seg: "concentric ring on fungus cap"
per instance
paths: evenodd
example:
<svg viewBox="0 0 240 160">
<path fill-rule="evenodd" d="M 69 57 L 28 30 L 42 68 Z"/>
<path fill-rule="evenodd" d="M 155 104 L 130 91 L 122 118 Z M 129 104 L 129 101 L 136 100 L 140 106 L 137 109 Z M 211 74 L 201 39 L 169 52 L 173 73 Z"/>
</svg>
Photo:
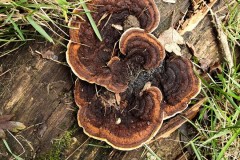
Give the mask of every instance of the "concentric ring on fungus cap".
<svg viewBox="0 0 240 160">
<path fill-rule="evenodd" d="M 163 94 L 164 98 L 163 97 L 162 105 L 164 109 L 164 119 L 168 119 L 185 110 L 187 107 L 192 98 L 196 97 L 199 93 L 201 89 L 201 83 L 200 79 L 196 76 L 194 72 L 192 63 L 189 59 L 178 56 L 171 56 L 170 58 L 166 60 L 164 68 L 161 72 L 156 72 L 154 78 L 160 80 L 160 82 L 153 85 L 155 85 L 162 89 L 161 90 Z"/>
<path fill-rule="evenodd" d="M 116 29 L 113 25 L 123 26 L 124 22 L 128 16 L 135 16 L 138 20 L 141 28 L 147 32 L 151 32 L 158 26 L 160 19 L 160 15 L 154 0 L 105 0 L 93 0 L 88 3 L 88 7 L 94 20 L 98 25 L 99 30 L 104 41 L 99 41 L 94 32 L 91 25 L 85 15 L 82 19 L 77 16 L 74 16 L 69 23 L 70 29 L 70 40 L 68 46 L 67 57 L 67 61 L 69 65 L 78 78 L 79 78 L 90 83 L 94 83 L 106 87 L 107 89 L 116 93 L 124 92 L 126 89 L 128 84 L 129 78 L 126 66 L 123 61 L 127 57 L 121 56 L 119 49 L 116 45 L 124 31 Z M 78 14 L 82 10 L 79 8 L 74 10 L 74 13 Z M 123 74 L 120 78 L 119 74 Z M 115 57 L 118 56 L 119 60 Z M 114 65 L 110 65 L 114 63 Z"/>
<path fill-rule="evenodd" d="M 185 109 L 192 98 L 198 94 L 200 90 L 200 82 L 198 78 L 194 73 L 191 61 L 185 58 L 177 56 L 173 56 L 167 57 L 164 62 L 165 54 L 163 46 L 151 33 L 158 25 L 160 16 L 156 6 L 153 0 L 94 0 L 89 3 L 88 7 L 92 12 L 93 19 L 97 24 L 103 38 L 103 43 L 98 40 L 89 22 L 78 17 L 73 17 L 69 24 L 72 28 L 70 30 L 70 40 L 68 46 L 67 57 L 67 61 L 73 71 L 81 80 L 78 79 L 75 84 L 74 97 L 79 109 L 77 118 L 79 124 L 87 135 L 96 139 L 105 141 L 116 149 L 123 150 L 131 150 L 140 147 L 154 137 L 161 127 L 163 120 L 171 117 Z M 130 28 L 123 33 L 121 27 L 129 16 L 135 16 L 139 20 L 140 28 Z M 75 9 L 74 12 L 79 13 L 81 9 Z"/>
<path fill-rule="evenodd" d="M 163 112 L 161 106 L 162 95 L 160 90 L 156 87 L 153 87 L 148 84 L 144 88 L 138 95 L 131 94 L 131 96 L 127 96 L 123 99 L 122 99 L 120 104 L 118 106 L 114 94 L 102 87 L 97 94 L 96 89 L 94 84 L 90 84 L 81 80 L 77 80 L 75 86 L 75 92 L 74 92 L 76 104 L 79 106 L 78 117 L 78 122 L 79 126 L 83 127 L 84 133 L 93 138 L 104 141 L 113 147 L 120 150 L 132 150 L 141 147 L 145 143 L 151 140 L 156 134 L 160 128 L 162 124 L 163 118 Z"/>
</svg>

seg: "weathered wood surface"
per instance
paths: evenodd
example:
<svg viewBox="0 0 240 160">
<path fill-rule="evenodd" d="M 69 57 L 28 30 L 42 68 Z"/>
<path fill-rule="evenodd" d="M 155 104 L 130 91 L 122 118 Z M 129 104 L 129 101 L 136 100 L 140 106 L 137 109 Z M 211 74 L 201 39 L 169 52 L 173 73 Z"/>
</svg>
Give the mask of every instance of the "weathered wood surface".
<svg viewBox="0 0 240 160">
<path fill-rule="evenodd" d="M 39 156 L 48 152 L 52 147 L 53 141 L 61 136 L 65 131 L 77 128 L 77 131 L 72 135 L 77 138 L 77 142 L 59 159 L 64 159 L 70 155 L 77 147 L 83 144 L 69 159 L 83 159 L 90 160 L 94 159 L 98 160 L 107 159 L 111 159 L 115 160 L 122 159 L 127 160 L 146 159 L 146 155 L 143 148 L 128 152 L 119 151 L 109 148 L 93 147 L 86 144 L 90 143 L 104 145 L 104 143 L 91 139 L 84 135 L 81 128 L 77 127 L 76 117 L 76 106 L 73 101 L 73 85 L 75 77 L 73 76 L 69 67 L 57 63 L 49 60 L 43 59 L 36 51 L 43 53 L 51 50 L 61 61 L 65 61 L 65 54 L 66 48 L 59 45 L 54 45 L 44 42 L 44 40 L 36 40 L 35 43 L 31 42 L 26 45 L 16 52 L 0 59 L 0 67 L 5 71 L 9 69 L 9 72 L 0 77 L 0 114 L 15 114 L 14 120 L 22 122 L 27 126 L 27 129 L 15 135 L 25 149 L 25 153 L 20 156 L 26 159 L 38 159 Z M 191 33 L 185 35 L 185 38 L 196 47 L 196 52 L 199 56 L 203 56 L 202 60 L 205 60 L 203 55 L 209 55 L 207 58 L 212 58 L 209 54 L 213 52 L 218 56 L 217 40 L 211 23 L 209 17 L 206 17 L 196 29 Z M 155 32 L 156 36 L 162 31 L 170 27 L 172 21 L 174 26 L 182 18 L 183 14 L 190 5 L 190 0 L 178 0 L 176 4 L 171 4 L 165 3 L 159 0 L 155 0 L 161 12 L 161 24 Z M 153 150 L 157 154 L 164 159 L 175 159 L 182 154 L 182 149 L 177 132 L 173 136 L 165 140 L 160 140 L 155 142 L 150 145 Z M 21 147 L 8 133 L 8 142 L 14 153 L 19 154 L 23 151 Z M 9 159 L 10 155 L 5 155 L 6 151 L 1 143 L 0 154 L 0 159 Z M 175 11 L 173 19 L 172 16 L 173 10 Z"/>
</svg>

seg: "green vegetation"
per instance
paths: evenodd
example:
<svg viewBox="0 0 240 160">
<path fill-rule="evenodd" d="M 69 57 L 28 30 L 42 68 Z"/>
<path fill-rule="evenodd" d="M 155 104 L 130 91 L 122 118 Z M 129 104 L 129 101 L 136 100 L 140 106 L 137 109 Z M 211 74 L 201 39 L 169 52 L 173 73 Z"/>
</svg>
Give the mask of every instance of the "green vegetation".
<svg viewBox="0 0 240 160">
<path fill-rule="evenodd" d="M 227 22 L 223 27 L 223 28 L 229 39 L 230 46 L 233 54 L 235 66 L 231 69 L 228 68 L 226 63 L 222 65 L 222 72 L 214 75 L 208 75 L 208 80 L 202 79 L 202 92 L 208 99 L 204 105 L 197 120 L 191 123 L 199 133 L 185 146 L 190 146 L 193 150 L 195 154 L 195 159 L 210 159 L 214 160 L 227 159 L 238 159 L 240 155 L 239 151 L 240 145 L 240 64 L 237 64 L 237 58 L 235 54 L 235 48 L 240 46 L 240 20 L 239 3 L 232 6 L 228 6 L 230 13 Z M 57 41 L 48 33 L 50 33 L 67 41 L 69 40 L 60 35 L 67 35 L 64 30 L 68 28 L 67 24 L 74 8 L 85 3 L 81 0 L 75 0 L 68 2 L 65 0 L 51 0 L 47 1 L 39 0 L 17 0 L 13 1 L 9 0 L 4 0 L 0 2 L 0 58 L 20 48 L 27 41 L 31 41 L 33 36 L 43 37 L 53 44 Z M 62 152 L 70 145 L 72 132 L 65 132 L 63 136 L 59 139 L 54 141 L 52 149 L 45 155 L 40 159 L 55 160 L 60 159 Z M 87 8 L 83 6 L 85 11 L 97 36 L 98 36 L 101 41 L 101 36 Z M 156 154 L 146 145 L 147 150 L 154 156 L 158 158 Z M 4 143 L 9 152 L 14 156 L 7 143 L 5 141 Z M 91 144 L 87 145 L 94 147 L 99 147 L 99 145 Z M 57 28 L 58 32 L 52 28 Z M 7 47 L 11 45 L 15 47 Z"/>
<path fill-rule="evenodd" d="M 17 160 L 24 160 L 22 158 L 14 154 L 11 150 L 6 140 L 4 139 L 2 140 L 6 148 L 11 155 Z"/>
<path fill-rule="evenodd" d="M 18 0 L 14 1 L 10 0 L 4 0 L 0 2 L 0 50 L 3 50 L 2 48 L 16 42 L 20 43 L 22 44 L 18 45 L 10 50 L 4 50 L 5 51 L 0 53 L 0 58 L 18 49 L 20 45 L 25 43 L 25 42 L 34 39 L 31 39 L 33 35 L 38 36 L 40 35 L 50 42 L 54 43 L 56 40 L 47 33 L 52 32 L 51 35 L 54 35 L 68 41 L 67 39 L 61 35 L 69 36 L 64 30 L 69 27 L 66 25 L 69 21 L 69 17 L 74 14 L 73 9 L 78 7 L 78 6 L 82 5 L 84 9 L 80 14 L 84 14 L 84 11 L 86 11 L 87 16 L 90 21 L 93 28 L 97 36 L 102 40 L 101 36 L 97 28 L 95 23 L 92 18 L 90 13 L 86 7 L 85 1 L 80 0 L 76 0 L 69 2 L 65 0 L 46 1 L 38 0 Z M 79 14 L 75 16 L 80 16 Z"/>
<path fill-rule="evenodd" d="M 39 160 L 58 160 L 62 159 L 61 157 L 63 152 L 70 146 L 72 140 L 72 136 L 73 132 L 67 131 L 58 139 L 55 139 L 53 143 L 52 148 L 49 152 L 44 155 L 40 156 Z"/>
<path fill-rule="evenodd" d="M 89 10 L 88 9 L 86 5 L 83 0 L 81 0 L 79 1 L 83 3 L 82 6 L 86 14 L 93 29 L 100 41 L 102 41 L 102 38 L 98 29 L 95 22 L 92 17 Z"/>
<path fill-rule="evenodd" d="M 239 152 L 238 150 L 240 146 L 239 142 L 240 126 L 240 120 L 239 122 L 240 114 L 240 110 L 239 106 L 240 98 L 240 74 L 239 69 L 240 65 L 238 65 L 233 73 L 223 71 L 222 73 L 212 77 L 209 74 L 210 80 L 212 81 L 208 82 L 202 79 L 203 85 L 202 91 L 208 99 L 207 103 L 204 105 L 199 117 L 195 124 L 192 123 L 197 130 L 198 134 L 190 143 L 196 154 L 197 158 L 201 157 L 203 159 L 216 159 L 218 160 L 224 158 L 228 159 L 231 157 L 239 158 Z M 195 145 L 194 147 L 193 142 Z"/>
<path fill-rule="evenodd" d="M 45 38 L 52 42 L 51 38 L 42 27 L 48 27 L 53 33 L 57 34 L 50 25 L 51 23 L 55 26 L 62 25 L 60 26 L 67 27 L 64 25 L 64 19 L 63 15 L 72 13 L 67 10 L 71 7 L 75 7 L 79 5 L 79 3 L 74 3 L 74 6 L 68 2 L 69 6 L 67 7 L 58 1 L 47 1 L 45 2 L 37 0 L 19 0 L 15 1 L 7 0 L 0 3 L 0 12 L 1 16 L 0 21 L 2 22 L 1 29 L 0 42 L 15 41 L 13 42 L 20 41 L 26 41 L 28 36 L 33 34 L 37 31 Z M 31 30 L 31 28 L 26 28 L 26 26 L 32 26 L 37 30 Z M 65 21 L 69 21 L 66 17 Z"/>
<path fill-rule="evenodd" d="M 240 19 L 239 6 L 237 3 L 236 5 L 229 7 L 229 17 L 228 21 L 223 28 L 229 39 L 230 48 L 231 48 L 234 59 L 235 64 L 233 68 L 229 69 L 225 63 L 221 67 L 223 72 L 216 73 L 212 75 L 208 75 L 208 80 L 202 79 L 202 92 L 208 99 L 201 112 L 196 122 L 192 124 L 198 132 L 194 139 L 191 140 L 189 144 L 192 148 L 196 156 L 196 159 L 210 159 L 214 160 L 227 159 L 239 159 L 240 155 L 239 148 L 240 150 L 240 81 L 240 64 L 238 64 L 235 50 L 236 46 L 240 46 L 239 44 L 240 40 Z"/>
</svg>

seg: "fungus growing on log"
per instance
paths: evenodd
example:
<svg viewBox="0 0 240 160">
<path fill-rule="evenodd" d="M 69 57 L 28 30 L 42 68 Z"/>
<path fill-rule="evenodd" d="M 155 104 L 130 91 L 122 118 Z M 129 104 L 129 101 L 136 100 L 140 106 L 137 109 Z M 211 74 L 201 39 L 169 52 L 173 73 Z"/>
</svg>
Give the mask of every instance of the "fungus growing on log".
<svg viewBox="0 0 240 160">
<path fill-rule="evenodd" d="M 164 119 L 167 119 L 181 112 L 186 109 L 190 100 L 196 96 L 197 96 L 200 91 L 201 87 L 201 84 L 199 79 L 195 74 L 193 70 L 193 66 L 191 61 L 186 58 L 185 58 L 178 56 L 171 56 L 170 58 L 166 60 L 165 64 L 162 69 L 157 71 L 154 76 L 155 82 L 159 81 L 160 79 L 160 82 L 154 84 L 159 87 L 163 93 L 164 97 L 164 99 L 162 103 L 162 105 L 164 109 Z"/>
<path fill-rule="evenodd" d="M 128 58 L 128 54 L 122 55 L 116 46 L 123 32 L 121 29 L 130 15 L 136 17 L 139 22 L 140 27 L 146 32 L 152 32 L 157 26 L 160 20 L 160 15 L 154 0 L 113 0 L 106 1 L 102 0 L 94 0 L 88 3 L 88 7 L 94 20 L 97 24 L 103 39 L 103 42 L 99 41 L 94 32 L 90 24 L 84 15 L 82 19 L 77 16 L 73 17 L 69 23 L 70 29 L 70 40 L 68 45 L 67 58 L 67 62 L 75 74 L 81 79 L 90 83 L 95 83 L 105 87 L 109 90 L 115 92 L 124 92 L 127 87 L 129 79 L 129 72 L 127 72 L 127 67 L 125 62 Z M 82 8 L 74 9 L 74 13 L 78 14 Z M 124 74 L 123 76 L 119 77 L 119 74 Z M 147 38 L 151 36 L 145 36 L 143 38 Z M 163 50 L 161 46 L 161 51 Z"/>
<path fill-rule="evenodd" d="M 76 103 L 79 107 L 78 116 L 78 122 L 86 134 L 96 139 L 105 141 L 112 146 L 120 150 L 131 150 L 139 147 L 151 140 L 159 130 L 162 124 L 163 120 L 169 118 L 186 109 L 188 104 L 200 91 L 200 82 L 198 78 L 194 73 L 191 61 L 185 58 L 178 56 L 168 56 L 165 59 L 165 52 L 161 43 L 150 33 L 155 29 L 159 22 L 159 13 L 153 0 L 110 0 L 108 1 L 94 0 L 89 3 L 88 7 L 92 12 L 93 19 L 97 24 L 103 39 L 102 43 L 98 40 L 89 22 L 74 16 L 69 24 L 72 28 L 70 30 L 70 40 L 68 46 L 67 57 L 67 61 L 73 71 L 79 79 L 75 83 L 74 97 Z M 129 19 L 134 19 L 135 23 L 129 24 Z M 73 13 L 79 13 L 80 9 L 75 9 Z"/>
<path fill-rule="evenodd" d="M 162 96 L 161 91 L 157 87 L 153 87 L 148 84 L 144 87 L 142 91 L 137 94 L 130 94 L 125 92 L 120 94 L 122 98 L 118 106 L 116 100 L 115 95 L 111 92 L 102 87 L 96 92 L 95 84 L 90 84 L 81 80 L 77 80 L 75 84 L 75 92 L 74 92 L 76 104 L 79 106 L 78 117 L 78 122 L 81 127 L 83 127 L 85 133 L 89 136 L 99 140 L 103 140 L 115 148 L 121 150 L 131 150 L 139 147 L 153 138 L 161 127 L 163 119 L 163 114 L 162 109 L 160 105 L 161 104 Z"/>
</svg>

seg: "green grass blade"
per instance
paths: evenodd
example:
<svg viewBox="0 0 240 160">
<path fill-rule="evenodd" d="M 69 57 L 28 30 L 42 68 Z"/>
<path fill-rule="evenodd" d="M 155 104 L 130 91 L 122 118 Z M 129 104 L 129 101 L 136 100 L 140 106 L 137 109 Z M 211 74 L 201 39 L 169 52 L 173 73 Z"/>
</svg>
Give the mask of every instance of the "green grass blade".
<svg viewBox="0 0 240 160">
<path fill-rule="evenodd" d="M 82 3 L 82 6 L 87 16 L 94 31 L 97 37 L 98 37 L 101 42 L 102 40 L 102 38 L 100 33 L 96 25 L 96 24 L 93 19 L 90 13 L 90 11 L 87 7 L 84 1 L 82 0 L 79 1 Z"/>
<path fill-rule="evenodd" d="M 25 39 L 21 31 L 16 23 L 11 19 L 9 21 L 11 22 L 13 26 L 15 31 L 17 32 L 20 39 L 24 41 Z"/>
<path fill-rule="evenodd" d="M 240 134 L 240 129 L 238 129 L 233 135 L 227 143 L 222 149 L 217 158 L 217 160 L 223 159 L 221 158 L 225 155 L 224 154 L 229 147 L 232 143 Z"/>
<path fill-rule="evenodd" d="M 11 150 L 6 140 L 4 139 L 3 138 L 3 142 L 9 153 L 17 160 L 24 160 L 22 158 L 14 154 Z"/>
<path fill-rule="evenodd" d="M 31 16 L 28 16 L 26 17 L 28 21 L 40 34 L 50 42 L 54 43 L 53 39 L 48 35 L 42 27 L 33 20 Z"/>
<path fill-rule="evenodd" d="M 60 5 L 69 5 L 69 3 L 65 0 L 54 0 Z"/>
<path fill-rule="evenodd" d="M 201 156 L 199 152 L 192 141 L 190 141 L 191 146 L 193 149 L 195 153 L 195 155 L 196 155 L 198 160 L 202 160 Z"/>
<path fill-rule="evenodd" d="M 154 156 L 157 160 L 161 160 L 156 154 L 155 152 L 154 154 L 154 152 L 148 145 L 144 144 L 144 147 Z"/>
<path fill-rule="evenodd" d="M 210 138 L 206 140 L 206 141 L 202 143 L 202 145 L 206 145 L 212 141 L 213 140 L 226 135 L 232 132 L 228 130 L 224 130 L 224 131 L 218 133 L 214 135 Z"/>
</svg>

